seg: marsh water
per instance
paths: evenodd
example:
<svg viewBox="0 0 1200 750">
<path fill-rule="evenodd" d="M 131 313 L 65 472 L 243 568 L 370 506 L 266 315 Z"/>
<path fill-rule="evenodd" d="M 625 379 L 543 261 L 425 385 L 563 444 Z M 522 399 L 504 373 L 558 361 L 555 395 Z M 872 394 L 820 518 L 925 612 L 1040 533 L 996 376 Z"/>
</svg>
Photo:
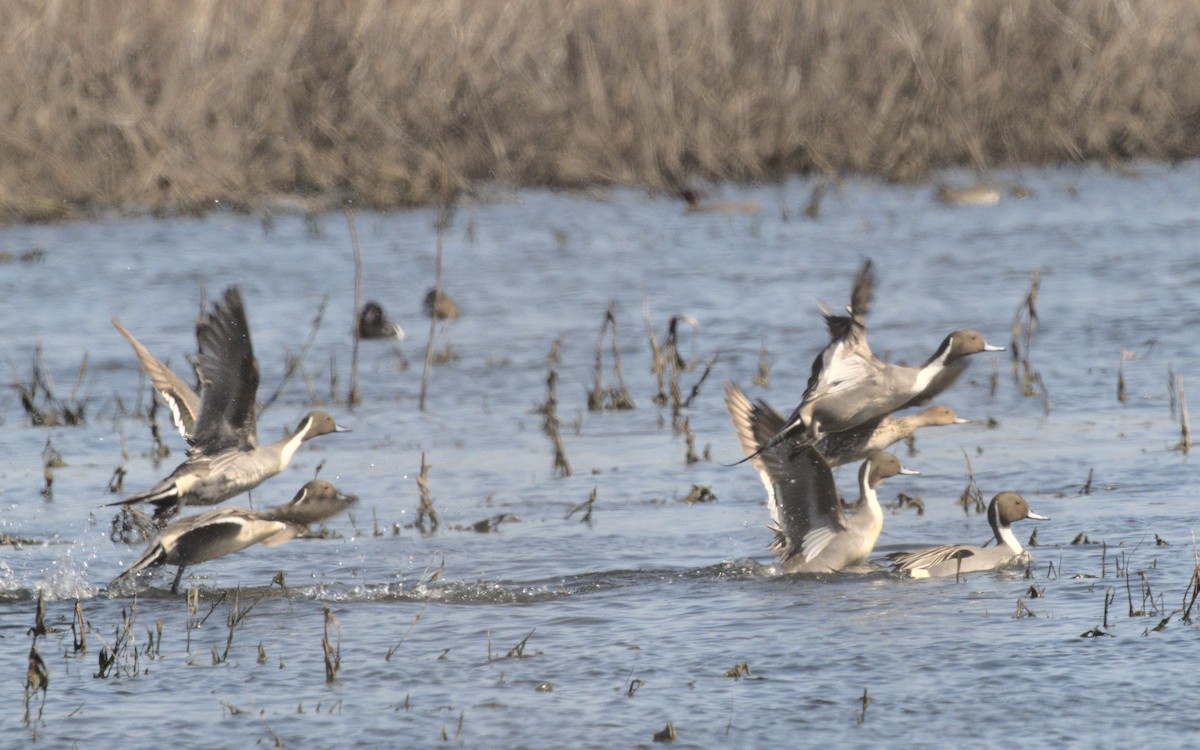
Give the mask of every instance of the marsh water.
<svg viewBox="0 0 1200 750">
<path fill-rule="evenodd" d="M 804 215 L 814 182 L 713 190 L 719 198 L 758 202 L 759 213 L 686 213 L 677 199 L 628 189 L 584 194 L 524 191 L 461 204 L 444 236 L 444 284 L 464 313 L 439 332 L 424 412 L 418 404 L 428 323 L 420 304 L 435 275 L 436 210 L 357 214 L 365 299 L 377 299 L 409 335 L 403 342 L 361 342 L 358 406 L 348 408 L 355 262 L 343 214 L 256 216 L 218 210 L 202 218 L 119 218 L 0 229 L 0 331 L 7 383 L 31 383 L 36 358 L 61 403 L 83 406 L 83 425 L 32 426 L 14 386 L 0 396 L 0 647 L 2 745 L 201 746 L 649 747 L 670 722 L 679 747 L 1015 745 L 1025 747 L 1183 746 L 1194 741 L 1198 630 L 1183 612 L 1195 564 L 1196 468 L 1177 445 L 1181 420 L 1168 373 L 1200 379 L 1200 164 L 1119 174 L 1092 168 L 999 173 L 998 185 L 1022 184 L 1032 195 L 981 208 L 938 204 L 931 190 L 851 180 L 826 190 L 816 218 Z M 982 355 L 942 401 L 973 423 L 926 430 L 894 451 L 922 476 L 888 480 L 880 497 L 919 496 L 925 509 L 889 510 L 874 558 L 917 545 L 987 540 L 986 517 L 959 504 L 971 467 L 983 497 L 1015 489 L 1042 515 L 1029 566 L 953 579 L 902 581 L 881 569 L 806 578 L 774 575 L 763 486 L 741 455 L 721 399 L 729 379 L 786 412 L 796 405 L 825 335 L 817 304 L 845 305 L 855 271 L 867 256 L 879 271 L 869 335 L 877 355 L 919 363 L 951 329 L 972 326 L 1006 347 L 1035 270 L 1041 272 L 1029 364 L 1038 377 L 1028 395 L 1008 353 Z M 316 471 L 362 501 L 318 538 L 249 551 L 188 569 L 177 596 L 168 593 L 171 570 L 147 578 L 137 598 L 105 587 L 142 549 L 110 540 L 109 479 L 123 466 L 125 492 L 146 488 L 182 460 L 184 445 L 160 408 L 156 421 L 172 454 L 156 462 L 146 413 L 150 393 L 129 347 L 108 322 L 114 313 L 158 356 L 186 374 L 200 300 L 241 284 L 262 374 L 260 401 L 283 389 L 258 420 L 260 437 L 275 439 L 318 402 L 353 431 L 308 442 L 285 472 L 232 504 L 282 504 Z M 645 319 L 661 344 L 675 314 L 696 319 L 678 328 L 684 396 L 701 383 L 684 416 L 700 461 L 688 463 L 688 440 L 656 396 Z M 621 366 L 635 410 L 588 412 L 598 335 L 611 302 Z M 24 685 L 39 591 L 52 632 L 36 640 L 51 682 L 24 707 Z M 568 476 L 557 476 L 541 412 L 553 367 Z M 440 526 L 432 534 L 416 528 L 422 454 Z M 76 653 L 71 625 L 77 601 L 86 620 L 87 652 Z M 98 660 L 131 616 L 133 625 L 106 671 Z M 617 383 L 607 336 L 601 373 L 605 388 Z M 48 496 L 43 456 L 61 453 Z M 327 682 L 324 634 L 341 664 Z M 853 467 L 838 471 L 843 493 L 855 495 Z M 709 488 L 704 502 L 686 502 L 694 487 Z M 754 383 L 765 355 L 769 380 Z"/>
</svg>

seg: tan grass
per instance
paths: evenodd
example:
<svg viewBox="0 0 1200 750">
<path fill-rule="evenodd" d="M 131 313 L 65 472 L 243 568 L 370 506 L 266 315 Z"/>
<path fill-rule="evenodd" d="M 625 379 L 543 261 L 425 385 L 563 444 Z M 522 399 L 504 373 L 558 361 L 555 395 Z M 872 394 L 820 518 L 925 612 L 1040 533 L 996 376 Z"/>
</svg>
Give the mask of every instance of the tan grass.
<svg viewBox="0 0 1200 750">
<path fill-rule="evenodd" d="M 218 202 L 252 209 L 269 197 L 286 193 L 380 208 L 427 202 L 485 179 L 518 185 L 640 184 L 670 187 L 690 178 L 756 180 L 800 172 L 871 173 L 898 180 L 922 179 L 940 166 L 1147 158 L 1180 160 L 1200 153 L 1200 5 L 1188 0 L 897 0 L 756 0 L 558 0 L 250 3 L 221 0 L 177 0 L 171 3 L 53 0 L 0 4 L 0 219 L 54 219 L 87 208 L 202 211 Z"/>
</svg>

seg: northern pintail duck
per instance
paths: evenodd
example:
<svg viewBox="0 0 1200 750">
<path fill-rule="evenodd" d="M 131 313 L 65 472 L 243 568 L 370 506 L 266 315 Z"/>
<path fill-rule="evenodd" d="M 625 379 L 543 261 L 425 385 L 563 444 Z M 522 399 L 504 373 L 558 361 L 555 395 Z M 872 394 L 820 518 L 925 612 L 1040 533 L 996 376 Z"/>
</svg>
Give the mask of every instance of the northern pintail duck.
<svg viewBox="0 0 1200 750">
<path fill-rule="evenodd" d="M 381 305 L 373 301 L 368 301 L 363 307 L 359 314 L 357 322 L 357 336 L 361 339 L 374 339 L 393 338 L 401 340 L 405 339 L 405 333 L 401 326 L 387 318 Z"/>
<path fill-rule="evenodd" d="M 827 434 L 845 431 L 901 409 L 924 404 L 953 384 L 969 364 L 969 355 L 985 352 L 1004 351 L 1003 347 L 989 345 L 982 335 L 973 330 L 957 330 L 947 336 L 932 356 L 918 368 L 895 365 L 878 360 L 871 351 L 866 336 L 865 319 L 873 288 L 873 264 L 868 259 L 856 279 L 848 316 L 836 316 L 823 310 L 831 338 L 830 342 L 814 361 L 808 385 L 802 399 L 782 429 L 762 445 L 761 450 L 771 446 L 798 430 L 803 430 L 802 441 L 813 445 Z"/>
<path fill-rule="evenodd" d="M 937 199 L 944 203 L 956 205 L 987 206 L 999 204 L 1001 197 L 999 191 L 985 183 L 977 183 L 967 187 L 955 187 L 943 184 L 937 186 L 936 195 Z"/>
<path fill-rule="evenodd" d="M 303 441 L 328 433 L 344 431 L 326 411 L 312 411 L 302 419 L 293 435 L 266 445 L 259 445 L 256 432 L 255 397 L 260 377 L 239 289 L 232 286 L 212 309 L 197 320 L 198 362 L 203 394 L 200 398 L 184 383 L 157 360 L 125 330 L 152 382 L 177 416 L 177 424 L 191 445 L 187 460 L 151 489 L 129 496 L 115 505 L 147 502 L 156 506 L 155 518 L 170 517 L 186 505 L 212 505 L 249 490 L 283 470 Z"/>
<path fill-rule="evenodd" d="M 1013 492 L 1001 492 L 994 497 L 988 507 L 988 519 L 997 542 L 996 546 L 986 548 L 962 544 L 942 545 L 910 552 L 891 553 L 887 556 L 895 571 L 906 573 L 915 578 L 956 575 L 960 573 L 990 570 L 1004 566 L 1024 555 L 1024 549 L 1013 533 L 1011 524 L 1024 519 L 1045 520 L 1049 519 L 1032 511 L 1027 502 L 1021 495 Z"/>
<path fill-rule="evenodd" d="M 435 287 L 428 291 L 423 302 L 423 308 L 426 316 L 440 320 L 453 320 L 461 317 L 461 310 L 454 300 L 444 290 L 440 290 Z"/>
<path fill-rule="evenodd" d="M 913 415 L 898 417 L 885 416 L 869 421 L 849 430 L 827 434 L 814 446 L 832 467 L 863 460 L 873 452 L 885 449 L 900 440 L 908 437 L 921 427 L 970 423 L 967 419 L 960 418 L 947 406 L 935 405 Z M 758 446 L 769 440 L 784 427 L 786 419 L 760 398 L 752 403 L 741 389 L 735 383 L 727 383 L 725 402 L 741 445 L 748 456 L 754 454 Z"/>
<path fill-rule="evenodd" d="M 178 569 L 170 591 L 176 593 L 180 579 L 186 567 L 215 559 L 261 543 L 265 546 L 277 546 L 305 532 L 310 524 L 319 523 L 341 512 L 358 500 L 355 496 L 341 493 L 329 481 L 313 480 L 304 485 L 288 504 L 259 511 L 236 508 L 220 508 L 178 520 L 165 528 L 150 544 L 142 556 L 114 579 L 110 585 L 129 578 L 144 570 L 166 564 L 177 565 Z"/>
<path fill-rule="evenodd" d="M 858 510 L 847 518 L 829 465 L 816 449 L 785 444 L 765 451 L 759 456 L 763 481 L 768 486 L 768 502 L 777 535 L 769 548 L 779 557 L 781 570 L 784 574 L 837 572 L 864 560 L 874 547 L 882 528 L 883 514 L 876 495 L 876 488 L 883 479 L 900 474 L 919 473 L 904 468 L 894 455 L 885 451 L 876 452 L 862 464 L 858 476 L 861 497 Z"/>
<path fill-rule="evenodd" d="M 680 195 L 687 203 L 686 212 L 691 213 L 744 213 L 753 214 L 759 212 L 759 204 L 754 201 L 705 201 L 702 193 L 693 189 L 685 189 L 680 191 Z"/>
</svg>

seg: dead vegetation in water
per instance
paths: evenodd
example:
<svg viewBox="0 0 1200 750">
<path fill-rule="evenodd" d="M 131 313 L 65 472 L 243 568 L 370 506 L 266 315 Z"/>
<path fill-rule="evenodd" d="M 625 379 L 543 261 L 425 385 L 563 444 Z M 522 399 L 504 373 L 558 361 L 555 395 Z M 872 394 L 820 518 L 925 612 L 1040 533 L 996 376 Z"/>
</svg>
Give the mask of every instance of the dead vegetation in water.
<svg viewBox="0 0 1200 750">
<path fill-rule="evenodd" d="M 458 309 L 445 293 L 443 287 L 444 235 L 455 215 L 459 190 L 450 184 L 447 162 L 443 154 L 438 172 L 438 213 L 435 224 L 436 234 L 435 270 L 434 285 L 426 299 L 429 306 L 430 327 L 424 355 L 421 385 L 418 403 L 420 412 L 425 410 L 426 398 L 434 364 L 446 364 L 455 358 L 452 346 L 447 342 L 440 352 L 434 349 L 447 329 L 450 321 L 458 317 Z M 439 307 L 443 302 L 443 296 L 453 308 L 453 315 L 440 312 Z"/>
<path fill-rule="evenodd" d="M 547 358 L 548 366 L 546 402 L 534 407 L 534 413 L 540 413 L 543 417 L 543 431 L 551 440 L 554 448 L 553 475 L 557 478 L 568 477 L 572 475 L 571 467 L 566 457 L 561 435 L 561 422 L 557 412 L 558 404 L 557 386 L 558 378 L 557 371 L 554 366 L 559 361 L 561 348 L 564 338 L 560 336 L 553 344 Z"/>
<path fill-rule="evenodd" d="M 1011 350 L 1013 378 L 1021 384 L 1022 394 L 1027 397 L 1041 395 L 1043 404 L 1043 412 L 1048 415 L 1050 410 L 1048 392 L 1041 376 L 1034 368 L 1032 362 L 1032 349 L 1033 339 L 1039 320 L 1037 310 L 1037 300 L 1040 287 L 1040 269 L 1035 269 L 1032 275 L 1029 291 L 1015 312 L 1012 327 Z"/>
<path fill-rule="evenodd" d="M 433 535 L 441 524 L 435 507 L 433 503 L 428 483 L 428 472 L 431 467 L 425 460 L 425 453 L 422 451 L 420 468 L 416 481 L 419 491 L 419 502 L 417 519 L 415 525 L 422 535 Z M 427 520 L 429 524 L 428 530 L 426 526 Z"/>
<path fill-rule="evenodd" d="M 1182 371 L 1175 374 L 1175 395 L 1178 402 L 1178 407 L 1180 422 L 1180 440 L 1174 447 L 1185 454 L 1189 453 L 1192 446 L 1190 431 L 1190 422 L 1185 397 Z"/>
<path fill-rule="evenodd" d="M 28 381 L 22 379 L 13 363 L 9 362 L 14 374 L 12 388 L 17 391 L 23 408 L 31 426 L 78 426 L 85 423 L 88 399 L 78 395 L 89 369 L 89 359 L 86 353 L 82 357 L 71 393 L 65 398 L 58 397 L 52 378 L 44 367 L 42 347 L 39 342 L 35 349 Z"/>
<path fill-rule="evenodd" d="M 341 664 L 340 648 L 341 640 L 341 624 L 334 615 L 330 606 L 324 605 L 324 632 L 322 640 L 322 647 L 324 658 L 326 681 L 327 686 L 337 683 L 337 675 L 340 670 Z M 336 645 L 330 638 L 331 629 L 336 629 Z"/>
<path fill-rule="evenodd" d="M 595 348 L 594 379 L 592 389 L 588 392 L 587 404 L 588 410 L 594 412 L 610 410 L 631 410 L 637 408 L 625 383 L 617 341 L 617 325 L 615 313 L 615 303 L 610 303 L 596 341 Z M 607 387 L 603 385 L 604 355 L 605 334 L 609 335 L 612 364 L 612 374 L 616 384 Z"/>
<path fill-rule="evenodd" d="M 956 502 L 968 515 L 972 507 L 978 515 L 986 510 L 983 494 L 976 480 L 969 456 L 964 449 L 963 453 L 967 471 L 968 483 Z"/>
<path fill-rule="evenodd" d="M 131 208 L 156 212 L 199 212 L 218 206 L 269 212 L 271 196 L 291 193 L 319 208 L 350 199 L 365 209 L 433 203 L 446 180 L 458 188 L 483 179 L 522 185 L 575 186 L 600 182 L 677 187 L 687 179 L 762 180 L 795 173 L 869 173 L 900 181 L 920 180 L 946 164 L 985 169 L 1003 164 L 1189 158 L 1200 152 L 1194 72 L 1200 59 L 1194 35 L 1200 8 L 1183 0 L 1133 4 L 949 3 L 849 1 L 720 3 L 585 0 L 565 7 L 548 0 L 454 4 L 231 4 L 205 0 L 158 5 L 104 3 L 45 13 L 39 4 L 10 4 L 0 12 L 0 100 L 9 103 L 5 122 L 6 158 L 0 165 L 0 219 L 53 220 L 95 208 Z"/>
</svg>

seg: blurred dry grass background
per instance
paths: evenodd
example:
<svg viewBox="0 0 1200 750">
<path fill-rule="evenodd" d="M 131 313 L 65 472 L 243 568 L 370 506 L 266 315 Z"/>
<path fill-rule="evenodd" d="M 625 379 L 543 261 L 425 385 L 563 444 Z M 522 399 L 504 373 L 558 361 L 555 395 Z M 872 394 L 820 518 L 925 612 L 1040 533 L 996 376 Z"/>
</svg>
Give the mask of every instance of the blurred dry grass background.
<svg viewBox="0 0 1200 750">
<path fill-rule="evenodd" d="M 218 0 L 0 3 L 0 220 L 49 219 L 92 208 L 199 211 L 217 201 L 250 208 L 266 196 L 294 194 L 385 208 L 424 202 L 483 179 L 519 185 L 639 184 L 671 187 L 687 179 L 762 180 L 800 172 L 876 174 L 894 180 L 920 180 L 940 166 L 1144 158 L 1175 160 L 1200 154 L 1200 4 L 1190 0 L 894 0 L 751 0 L 477 0 L 254 3 Z"/>
</svg>

